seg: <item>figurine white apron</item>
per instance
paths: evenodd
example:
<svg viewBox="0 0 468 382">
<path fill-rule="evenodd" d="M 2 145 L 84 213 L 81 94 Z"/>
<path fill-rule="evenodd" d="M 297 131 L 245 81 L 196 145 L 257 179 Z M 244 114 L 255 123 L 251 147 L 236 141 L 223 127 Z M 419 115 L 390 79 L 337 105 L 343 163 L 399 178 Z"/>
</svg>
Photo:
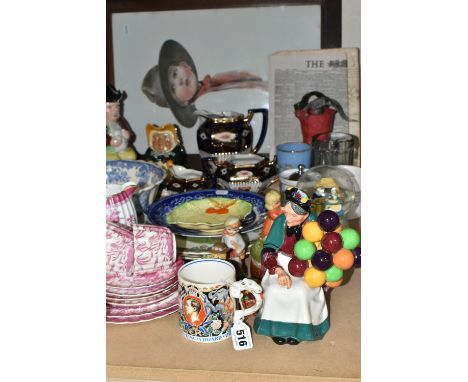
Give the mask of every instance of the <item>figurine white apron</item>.
<svg viewBox="0 0 468 382">
<path fill-rule="evenodd" d="M 261 282 L 264 292 L 264 304 L 254 323 L 254 328 L 257 334 L 266 335 L 271 337 L 292 338 L 302 341 L 320 340 L 329 329 L 328 311 L 323 290 L 321 287 L 317 288 L 310 288 L 304 281 L 303 277 L 294 277 L 288 271 L 288 263 L 292 259 L 279 251 L 277 258 L 278 265 L 291 277 L 292 284 L 290 289 L 283 287 L 278 284 L 278 276 L 270 274 L 266 272 Z"/>
</svg>

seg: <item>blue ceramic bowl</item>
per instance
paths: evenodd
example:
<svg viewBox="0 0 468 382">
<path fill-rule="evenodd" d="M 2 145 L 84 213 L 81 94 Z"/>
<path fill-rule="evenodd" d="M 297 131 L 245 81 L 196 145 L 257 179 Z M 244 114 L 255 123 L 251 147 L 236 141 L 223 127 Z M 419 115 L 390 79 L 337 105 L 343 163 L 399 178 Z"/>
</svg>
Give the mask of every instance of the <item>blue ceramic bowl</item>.
<svg viewBox="0 0 468 382">
<path fill-rule="evenodd" d="M 116 184 L 121 185 L 127 182 L 133 182 L 137 184 L 138 188 L 134 195 L 137 200 L 136 207 L 140 207 L 144 212 L 154 200 L 160 185 L 163 181 L 166 175 L 164 170 L 152 163 L 136 160 L 108 160 L 106 163 L 106 184 Z"/>
<path fill-rule="evenodd" d="M 252 212 L 242 220 L 242 226 L 241 233 L 245 233 L 260 229 L 263 225 L 267 212 L 264 205 L 264 196 L 254 193 L 245 191 L 208 189 L 206 190 L 192 191 L 179 194 L 174 194 L 159 200 L 149 206 L 145 213 L 152 224 L 161 226 L 165 226 L 171 229 L 174 234 L 190 237 L 221 237 L 223 233 L 212 233 L 204 231 L 186 229 L 173 224 L 169 224 L 166 219 L 167 216 L 174 208 L 183 203 L 191 201 L 214 197 L 224 197 L 243 200 L 252 204 Z"/>
</svg>

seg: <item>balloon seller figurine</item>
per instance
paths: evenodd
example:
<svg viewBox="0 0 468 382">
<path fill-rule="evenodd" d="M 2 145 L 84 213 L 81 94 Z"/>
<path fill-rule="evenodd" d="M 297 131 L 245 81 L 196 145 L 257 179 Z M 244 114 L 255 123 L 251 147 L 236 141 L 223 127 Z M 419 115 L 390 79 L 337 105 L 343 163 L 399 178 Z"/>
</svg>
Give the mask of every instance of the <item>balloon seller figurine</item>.
<svg viewBox="0 0 468 382">
<path fill-rule="evenodd" d="M 223 232 L 222 243 L 228 247 L 228 258 L 231 263 L 235 266 L 236 270 L 236 279 L 239 280 L 247 277 L 247 270 L 245 262 L 245 249 L 246 245 L 239 231 L 241 227 L 241 224 L 239 218 L 234 216 L 229 216 L 226 220 L 224 224 L 225 228 Z"/>
<path fill-rule="evenodd" d="M 262 253 L 262 269 L 264 273 L 261 283 L 264 291 L 264 301 L 262 309 L 255 319 L 254 328 L 257 334 L 270 336 L 277 345 L 285 344 L 296 345 L 303 341 L 321 340 L 329 328 L 329 320 L 323 287 L 331 288 L 341 285 L 343 278 L 343 270 L 360 266 L 360 250 L 353 253 L 360 241 L 359 233 L 351 228 L 342 229 L 338 215 L 332 211 L 323 211 L 317 218 L 310 210 L 311 201 L 304 192 L 294 187 L 285 191 L 286 202 L 284 214 L 276 218 L 265 241 Z"/>
<path fill-rule="evenodd" d="M 133 160 L 137 159 L 137 155 L 132 146 L 134 139 L 128 124 L 121 115 L 121 109 L 120 105 L 123 94 L 112 85 L 107 85 L 106 90 L 106 160 L 117 160 L 121 159 L 126 160 Z"/>
</svg>

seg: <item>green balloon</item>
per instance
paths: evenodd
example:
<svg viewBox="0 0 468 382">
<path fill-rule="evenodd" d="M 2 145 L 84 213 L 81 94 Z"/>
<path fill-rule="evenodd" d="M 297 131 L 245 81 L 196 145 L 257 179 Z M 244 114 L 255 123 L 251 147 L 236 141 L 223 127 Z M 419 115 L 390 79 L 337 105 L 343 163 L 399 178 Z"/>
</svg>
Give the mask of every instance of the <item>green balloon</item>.
<svg viewBox="0 0 468 382">
<path fill-rule="evenodd" d="M 294 246 L 294 252 L 297 258 L 301 260 L 310 260 L 315 252 L 316 252 L 316 248 L 314 244 L 314 243 L 304 239 L 300 239 L 302 240 L 297 241 Z"/>
<path fill-rule="evenodd" d="M 341 231 L 340 236 L 341 234 L 343 244 L 343 248 L 349 249 L 350 250 L 354 249 L 359 245 L 360 241 L 360 236 L 358 232 L 355 229 L 351 228 L 346 228 Z"/>
<path fill-rule="evenodd" d="M 334 265 L 333 264 L 330 268 L 325 271 L 326 277 L 326 281 L 329 282 L 334 282 L 340 280 L 343 276 L 343 270 L 342 270 L 338 268 Z"/>
<path fill-rule="evenodd" d="M 258 239 L 253 243 L 251 248 L 250 249 L 250 255 L 256 262 L 260 264 L 261 262 L 261 252 L 263 248 L 264 244 L 263 240 L 262 239 Z"/>
</svg>

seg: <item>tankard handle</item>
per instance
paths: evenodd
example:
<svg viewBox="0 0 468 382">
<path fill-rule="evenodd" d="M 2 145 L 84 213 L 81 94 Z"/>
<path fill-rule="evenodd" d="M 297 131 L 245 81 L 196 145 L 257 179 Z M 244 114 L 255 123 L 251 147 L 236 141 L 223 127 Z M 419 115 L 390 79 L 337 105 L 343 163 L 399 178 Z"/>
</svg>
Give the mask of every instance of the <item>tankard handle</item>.
<svg viewBox="0 0 468 382">
<path fill-rule="evenodd" d="M 244 310 L 236 310 L 234 313 L 234 321 L 237 321 L 244 317 L 254 313 L 259 310 L 262 305 L 262 287 L 252 280 L 245 278 L 243 280 L 232 283 L 229 288 L 230 297 L 240 299 L 242 296 L 242 291 L 246 290 L 247 291 L 253 294 L 256 301 L 255 305 L 251 307 Z M 242 307 L 242 303 L 240 302 L 240 303 Z"/>
</svg>

